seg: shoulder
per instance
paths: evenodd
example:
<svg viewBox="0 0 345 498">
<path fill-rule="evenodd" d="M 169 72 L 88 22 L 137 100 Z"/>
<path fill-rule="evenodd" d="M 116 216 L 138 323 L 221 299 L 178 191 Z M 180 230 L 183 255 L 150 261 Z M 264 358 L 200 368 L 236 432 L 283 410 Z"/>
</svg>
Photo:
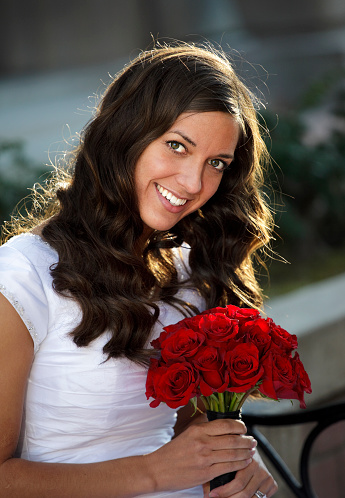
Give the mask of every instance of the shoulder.
<svg viewBox="0 0 345 498">
<path fill-rule="evenodd" d="M 13 237 L 1 246 L 0 247 L 0 258 L 9 257 L 7 258 L 18 256 L 20 253 L 26 260 L 39 263 L 45 261 L 57 260 L 58 258 L 56 251 L 38 235 L 28 232 Z"/>
<path fill-rule="evenodd" d="M 30 281 L 40 282 L 44 286 L 50 286 L 52 280 L 50 274 L 50 268 L 53 264 L 58 262 L 58 254 L 54 249 L 39 236 L 31 233 L 26 233 L 14 237 L 0 247 L 0 272 L 1 278 L 15 278 L 22 282 L 26 279 Z"/>
<path fill-rule="evenodd" d="M 36 351 L 46 335 L 48 319 L 48 295 L 52 288 L 52 281 L 49 269 L 51 265 L 57 262 L 58 258 L 57 253 L 37 235 L 28 233 L 14 237 L 0 247 L 0 291 L 12 305 L 20 316 L 33 338 Z"/>
</svg>

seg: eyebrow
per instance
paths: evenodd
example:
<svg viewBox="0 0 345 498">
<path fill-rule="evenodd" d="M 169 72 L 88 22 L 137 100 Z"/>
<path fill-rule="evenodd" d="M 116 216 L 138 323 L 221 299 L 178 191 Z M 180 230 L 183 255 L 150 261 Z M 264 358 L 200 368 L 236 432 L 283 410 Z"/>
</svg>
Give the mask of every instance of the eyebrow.
<svg viewBox="0 0 345 498">
<path fill-rule="evenodd" d="M 194 147 L 198 146 L 197 145 L 194 141 L 180 131 L 178 130 L 171 130 L 171 133 L 175 133 L 179 135 L 186 141 Z M 222 153 L 221 154 L 217 154 L 217 158 L 218 157 L 226 159 L 233 159 L 235 155 Z"/>
<path fill-rule="evenodd" d="M 172 133 L 175 133 L 179 135 L 186 141 L 193 146 L 196 147 L 197 145 L 194 141 L 185 135 L 181 132 L 177 130 L 171 130 Z"/>
</svg>

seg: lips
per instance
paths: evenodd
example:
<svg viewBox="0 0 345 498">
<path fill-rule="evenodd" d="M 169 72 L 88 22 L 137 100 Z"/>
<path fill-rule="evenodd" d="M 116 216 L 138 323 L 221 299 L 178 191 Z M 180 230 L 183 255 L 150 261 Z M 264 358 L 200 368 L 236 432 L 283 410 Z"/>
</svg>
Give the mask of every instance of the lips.
<svg viewBox="0 0 345 498">
<path fill-rule="evenodd" d="M 176 197 L 176 196 L 166 189 L 158 184 L 156 184 L 156 187 L 160 194 L 169 201 L 171 205 L 176 207 L 181 206 L 182 206 L 187 203 L 187 199 L 184 199 Z"/>
</svg>

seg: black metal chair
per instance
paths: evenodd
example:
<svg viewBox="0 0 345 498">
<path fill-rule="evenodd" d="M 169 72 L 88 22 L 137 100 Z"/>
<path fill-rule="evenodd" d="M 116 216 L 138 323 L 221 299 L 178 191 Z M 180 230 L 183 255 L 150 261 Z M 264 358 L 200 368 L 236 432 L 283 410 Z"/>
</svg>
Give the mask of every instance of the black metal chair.
<svg viewBox="0 0 345 498">
<path fill-rule="evenodd" d="M 312 487 L 309 474 L 309 460 L 312 447 L 317 437 L 327 428 L 335 423 L 345 419 L 345 402 L 341 402 L 317 408 L 286 415 L 282 414 L 276 415 L 261 415 L 243 414 L 242 419 L 246 425 L 249 433 L 258 441 L 258 446 L 271 462 L 288 486 L 298 498 L 318 498 Z M 317 423 L 311 429 L 304 442 L 300 457 L 299 467 L 300 475 L 300 483 L 295 477 L 290 470 L 281 457 L 263 434 L 259 431 L 258 426 L 287 426 L 307 423 L 311 422 Z"/>
</svg>

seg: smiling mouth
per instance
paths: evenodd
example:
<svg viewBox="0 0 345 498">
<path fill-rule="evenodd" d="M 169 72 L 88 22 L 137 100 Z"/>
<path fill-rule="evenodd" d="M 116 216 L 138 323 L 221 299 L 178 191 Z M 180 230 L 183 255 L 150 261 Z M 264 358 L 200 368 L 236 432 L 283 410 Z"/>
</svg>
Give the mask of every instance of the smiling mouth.
<svg viewBox="0 0 345 498">
<path fill-rule="evenodd" d="M 158 184 L 156 184 L 156 187 L 160 194 L 169 201 L 171 205 L 176 206 L 182 206 L 187 203 L 187 199 L 184 199 L 178 198 L 170 192 Z"/>
</svg>

